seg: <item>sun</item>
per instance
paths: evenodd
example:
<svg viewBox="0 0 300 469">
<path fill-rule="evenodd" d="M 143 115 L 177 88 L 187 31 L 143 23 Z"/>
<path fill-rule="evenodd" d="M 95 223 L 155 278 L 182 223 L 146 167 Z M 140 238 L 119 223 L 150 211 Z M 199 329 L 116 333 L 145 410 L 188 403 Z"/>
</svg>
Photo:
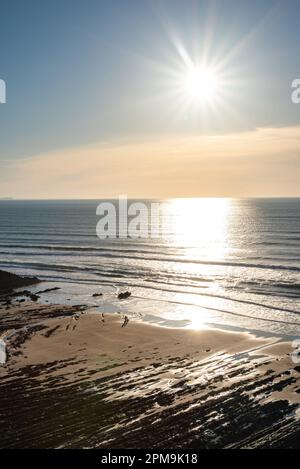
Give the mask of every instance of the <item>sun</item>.
<svg viewBox="0 0 300 469">
<path fill-rule="evenodd" d="M 206 66 L 194 66 L 186 71 L 183 78 L 183 90 L 187 98 L 192 101 L 206 103 L 210 103 L 217 97 L 218 89 L 219 82 L 217 73 L 213 69 Z"/>
</svg>

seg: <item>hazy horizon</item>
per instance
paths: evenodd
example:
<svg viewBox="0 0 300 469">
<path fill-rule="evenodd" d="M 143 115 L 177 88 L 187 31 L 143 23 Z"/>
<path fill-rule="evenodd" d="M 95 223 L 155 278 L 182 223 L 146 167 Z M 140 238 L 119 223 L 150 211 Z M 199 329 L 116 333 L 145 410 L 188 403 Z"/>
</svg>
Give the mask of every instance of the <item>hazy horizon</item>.
<svg viewBox="0 0 300 469">
<path fill-rule="evenodd" d="M 145 201 L 157 200 L 192 199 L 190 200 L 197 199 L 221 199 L 236 200 L 267 199 L 265 200 L 272 199 L 300 199 L 300 196 L 288 197 L 290 196 L 282 197 L 275 197 L 277 196 L 269 197 L 259 197 L 255 196 L 251 197 L 216 197 L 188 197 L 166 198 L 144 197 L 134 197 L 136 198 L 129 197 L 128 200 L 147 200 Z M 118 198 L 107 197 L 89 198 L 78 198 L 80 199 L 68 198 L 63 199 L 57 198 L 24 198 L 4 197 L 0 197 L 0 201 L 42 201 L 56 201 L 60 202 L 69 201 L 89 201 L 110 200 L 117 201 Z"/>
</svg>

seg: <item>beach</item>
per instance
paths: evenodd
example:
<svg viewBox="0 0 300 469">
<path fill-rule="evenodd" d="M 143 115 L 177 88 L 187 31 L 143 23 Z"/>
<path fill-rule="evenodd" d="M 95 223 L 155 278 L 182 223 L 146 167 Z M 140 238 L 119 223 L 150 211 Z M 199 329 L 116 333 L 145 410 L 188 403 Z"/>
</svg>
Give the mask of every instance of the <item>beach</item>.
<svg viewBox="0 0 300 469">
<path fill-rule="evenodd" d="M 18 294 L 6 292 L 1 298 L 1 339 L 6 344 L 7 361 L 0 366 L 0 448 L 246 448 L 299 448 L 300 437 L 299 404 L 300 367 L 292 361 L 292 342 L 276 337 L 258 335 L 248 332 L 236 332 L 214 328 L 195 329 L 163 327 L 130 319 L 122 313 L 100 313 L 84 306 L 45 304 L 29 299 L 21 302 Z"/>
</svg>

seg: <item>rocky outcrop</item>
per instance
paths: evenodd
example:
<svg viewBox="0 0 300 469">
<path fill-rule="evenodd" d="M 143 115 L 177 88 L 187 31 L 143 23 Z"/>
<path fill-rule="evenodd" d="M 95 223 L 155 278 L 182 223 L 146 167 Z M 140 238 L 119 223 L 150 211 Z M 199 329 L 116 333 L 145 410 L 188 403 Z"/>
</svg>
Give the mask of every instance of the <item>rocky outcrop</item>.
<svg viewBox="0 0 300 469">
<path fill-rule="evenodd" d="M 16 288 L 18 288 L 35 284 L 40 282 L 39 278 L 33 277 L 25 277 L 21 276 L 8 272 L 0 270 L 0 291 L 1 293 L 12 290 Z"/>
</svg>

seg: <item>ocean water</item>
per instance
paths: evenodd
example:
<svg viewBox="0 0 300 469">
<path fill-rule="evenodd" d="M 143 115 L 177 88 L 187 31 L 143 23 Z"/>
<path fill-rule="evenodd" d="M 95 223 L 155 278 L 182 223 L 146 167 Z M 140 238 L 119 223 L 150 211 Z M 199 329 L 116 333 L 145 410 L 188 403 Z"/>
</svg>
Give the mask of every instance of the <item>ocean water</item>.
<svg viewBox="0 0 300 469">
<path fill-rule="evenodd" d="M 42 295 L 42 300 L 55 303 L 88 304 L 100 311 L 118 311 L 148 322 L 173 326 L 199 328 L 212 325 L 234 328 L 245 328 L 266 333 L 299 336 L 300 332 L 300 199 L 174 199 L 163 202 L 168 208 L 162 234 L 156 239 L 120 239 L 100 240 L 96 235 L 96 225 L 99 219 L 95 211 L 100 201 L 0 201 L 0 268 L 17 273 L 35 275 L 46 281 L 45 285 L 32 287 L 32 291 L 58 286 L 60 290 Z M 119 301 L 116 294 L 129 288 L 133 295 L 127 300 Z M 92 297 L 93 293 L 103 292 L 103 297 Z M 158 201 L 145 201 L 147 207 Z"/>
</svg>

